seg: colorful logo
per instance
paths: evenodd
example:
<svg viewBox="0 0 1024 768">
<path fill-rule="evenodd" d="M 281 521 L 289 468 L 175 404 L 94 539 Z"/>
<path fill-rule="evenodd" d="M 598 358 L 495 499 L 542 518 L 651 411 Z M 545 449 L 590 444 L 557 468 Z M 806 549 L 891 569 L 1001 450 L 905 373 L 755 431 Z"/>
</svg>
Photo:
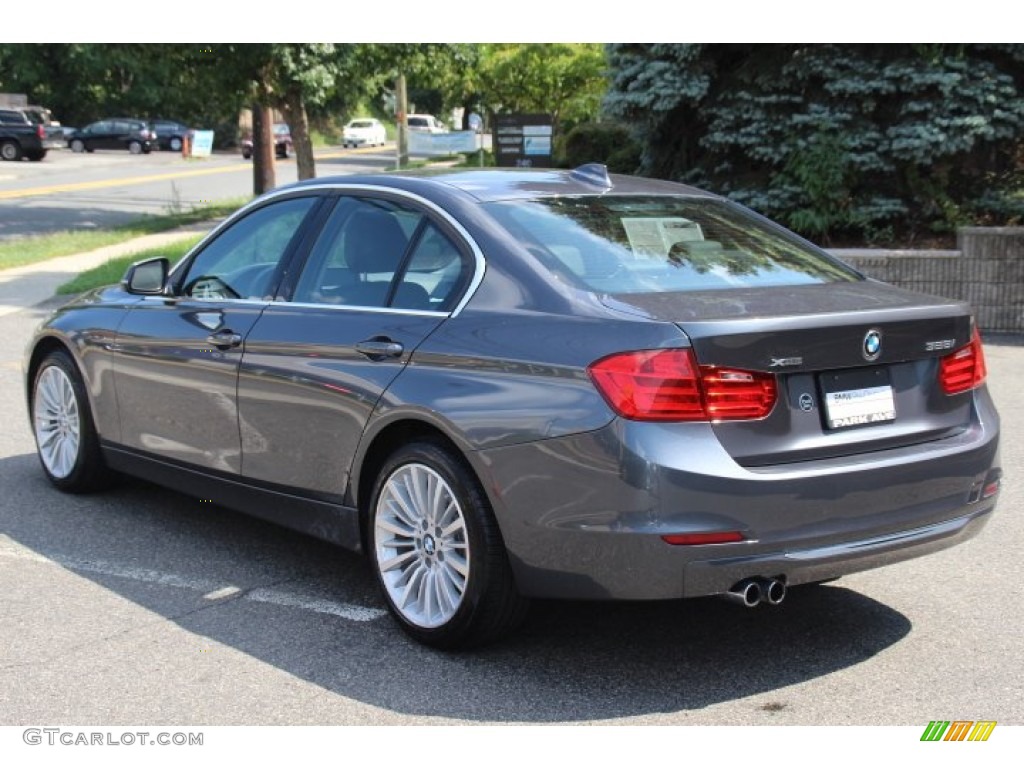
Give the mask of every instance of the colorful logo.
<svg viewBox="0 0 1024 768">
<path fill-rule="evenodd" d="M 997 723 L 996 721 L 930 721 L 921 737 L 920 741 L 987 741 Z"/>
<path fill-rule="evenodd" d="M 881 338 L 881 332 L 873 328 L 867 332 L 864 338 L 862 346 L 862 353 L 865 359 L 869 361 L 875 361 L 881 354 L 881 349 L 882 345 Z"/>
</svg>

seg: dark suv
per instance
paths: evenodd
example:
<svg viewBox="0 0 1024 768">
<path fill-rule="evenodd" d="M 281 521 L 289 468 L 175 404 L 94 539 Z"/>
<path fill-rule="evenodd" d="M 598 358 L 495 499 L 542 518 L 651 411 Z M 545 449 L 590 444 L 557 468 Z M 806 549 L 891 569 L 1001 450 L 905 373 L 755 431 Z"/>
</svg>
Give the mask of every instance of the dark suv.
<svg viewBox="0 0 1024 768">
<path fill-rule="evenodd" d="M 58 149 L 64 146 L 63 135 L 60 127 L 51 123 L 48 111 L 35 107 L 1 107 L 0 112 L 0 159 L 7 161 L 17 161 L 25 157 L 33 161 L 42 160 L 50 149 Z"/>
<path fill-rule="evenodd" d="M 148 153 L 157 146 L 157 135 L 150 124 L 142 120 L 123 118 L 116 118 L 96 122 L 74 132 L 68 141 L 70 148 L 76 152 L 92 152 L 97 149 L 126 149 L 133 154 Z"/>
</svg>

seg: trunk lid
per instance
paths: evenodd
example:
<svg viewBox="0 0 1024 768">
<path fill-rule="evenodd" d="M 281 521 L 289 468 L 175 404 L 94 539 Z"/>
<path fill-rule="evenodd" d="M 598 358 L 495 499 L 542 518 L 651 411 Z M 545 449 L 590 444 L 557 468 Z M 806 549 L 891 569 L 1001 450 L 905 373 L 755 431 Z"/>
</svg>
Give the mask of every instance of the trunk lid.
<svg viewBox="0 0 1024 768">
<path fill-rule="evenodd" d="M 759 466 L 849 455 L 938 439 L 958 433 L 968 426 L 971 412 L 971 392 L 949 396 L 942 391 L 938 376 L 940 359 L 971 342 L 970 308 L 962 302 L 925 295 L 868 280 L 813 285 L 674 293 L 618 294 L 605 300 L 608 305 L 677 324 L 690 339 L 699 365 L 775 373 L 779 394 L 773 411 L 762 420 L 714 422 L 713 429 L 727 451 L 742 465 Z"/>
</svg>

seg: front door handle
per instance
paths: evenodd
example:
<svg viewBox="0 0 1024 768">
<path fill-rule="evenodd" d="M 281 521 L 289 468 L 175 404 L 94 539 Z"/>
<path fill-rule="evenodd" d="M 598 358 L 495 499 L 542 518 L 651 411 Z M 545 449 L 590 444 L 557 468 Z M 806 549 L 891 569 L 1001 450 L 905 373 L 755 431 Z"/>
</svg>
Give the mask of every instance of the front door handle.
<svg viewBox="0 0 1024 768">
<path fill-rule="evenodd" d="M 210 344 L 220 349 L 225 350 L 230 348 L 237 347 L 242 343 L 242 336 L 229 330 L 225 329 L 211 334 L 207 336 L 206 341 Z"/>
<path fill-rule="evenodd" d="M 355 346 L 356 351 L 366 356 L 372 360 L 381 360 L 387 358 L 394 358 L 401 357 L 405 349 L 402 344 L 386 338 L 384 339 L 373 339 L 357 342 Z"/>
</svg>

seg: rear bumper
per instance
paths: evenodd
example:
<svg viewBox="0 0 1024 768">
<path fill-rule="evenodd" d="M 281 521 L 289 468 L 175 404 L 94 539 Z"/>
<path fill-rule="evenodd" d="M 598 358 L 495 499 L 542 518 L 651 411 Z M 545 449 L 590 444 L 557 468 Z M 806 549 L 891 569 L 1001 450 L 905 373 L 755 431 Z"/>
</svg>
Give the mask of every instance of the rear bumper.
<svg viewBox="0 0 1024 768">
<path fill-rule="evenodd" d="M 489 490 L 521 592 L 529 596 L 580 599 L 665 599 L 720 594 L 747 576 L 783 577 L 789 585 L 824 580 L 913 558 L 956 545 L 978 533 L 990 517 L 998 495 L 979 501 L 978 489 L 998 463 L 998 418 L 985 390 L 977 392 L 973 422 L 959 435 L 925 443 L 841 458 L 754 468 L 739 466 L 724 450 L 708 424 L 644 424 L 618 420 L 592 433 L 479 452 L 474 463 Z M 662 540 L 663 534 L 740 531 L 747 540 L 732 544 L 673 546 Z"/>
<path fill-rule="evenodd" d="M 918 557 L 954 546 L 975 536 L 990 519 L 995 504 L 990 504 L 961 517 L 915 529 L 872 538 L 801 550 L 773 552 L 746 557 L 741 555 L 687 563 L 684 576 L 684 596 L 718 594 L 726 591 L 739 581 L 752 575 L 771 577 L 782 575 L 789 586 L 821 581 Z"/>
</svg>

